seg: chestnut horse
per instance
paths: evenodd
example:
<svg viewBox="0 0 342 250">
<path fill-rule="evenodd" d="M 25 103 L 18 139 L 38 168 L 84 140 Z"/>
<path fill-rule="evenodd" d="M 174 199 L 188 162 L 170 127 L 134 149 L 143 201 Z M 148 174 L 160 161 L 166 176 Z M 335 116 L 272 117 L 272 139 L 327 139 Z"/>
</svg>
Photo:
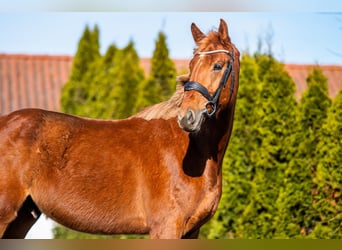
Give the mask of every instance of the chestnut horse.
<svg viewBox="0 0 342 250">
<path fill-rule="evenodd" d="M 104 120 L 88 119 L 60 113 L 36 109 L 26 109 L 13 112 L 0 118 L 0 236 L 4 238 L 22 238 L 42 213 L 60 224 L 78 231 L 97 234 L 149 234 L 151 238 L 197 238 L 200 228 L 216 211 L 221 194 L 222 173 L 221 169 L 222 161 L 231 133 L 238 85 L 239 67 L 239 52 L 230 40 L 226 23 L 221 19 L 218 31 L 212 31 L 204 35 L 194 23 L 191 27 L 192 35 L 197 46 L 190 64 L 190 74 L 184 78 L 184 88 L 179 88 L 169 101 L 148 108 L 136 115 L 124 120 Z"/>
</svg>

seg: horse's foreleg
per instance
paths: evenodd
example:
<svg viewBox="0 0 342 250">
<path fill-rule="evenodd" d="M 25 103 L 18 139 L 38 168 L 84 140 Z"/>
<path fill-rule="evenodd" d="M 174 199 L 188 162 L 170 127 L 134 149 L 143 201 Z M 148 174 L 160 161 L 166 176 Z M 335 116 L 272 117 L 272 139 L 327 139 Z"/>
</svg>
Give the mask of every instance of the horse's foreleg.
<svg viewBox="0 0 342 250">
<path fill-rule="evenodd" d="M 169 229 L 163 229 L 161 230 L 157 229 L 153 229 L 155 230 L 151 230 L 149 234 L 150 235 L 150 239 L 179 239 L 182 237 L 179 234 L 179 233 Z"/>
<path fill-rule="evenodd" d="M 179 239 L 182 237 L 183 225 L 185 223 L 177 223 L 177 221 L 181 221 L 180 220 L 168 218 L 168 220 L 163 220 L 151 225 L 151 229 L 149 233 L 150 237 L 150 239 Z"/>
<path fill-rule="evenodd" d="M 183 236 L 182 239 L 197 239 L 199 237 L 200 229 L 198 229 L 193 231 L 192 231 Z"/>
<path fill-rule="evenodd" d="M 3 234 L 3 238 L 12 239 L 16 238 L 17 239 L 21 239 L 25 238 L 26 234 L 39 218 L 41 214 L 40 210 L 38 208 L 32 200 L 30 196 L 25 200 L 25 201 L 21 208 L 18 212 L 17 216 L 14 221 L 11 222 L 6 229 Z"/>
<path fill-rule="evenodd" d="M 179 230 L 171 230 L 171 228 L 165 228 L 165 227 L 161 230 L 155 229 L 150 232 L 150 238 L 153 239 L 181 239 L 179 238 L 186 239 L 197 239 L 199 235 L 200 229 L 190 232 L 183 236 L 180 235 Z"/>
<path fill-rule="evenodd" d="M 39 215 L 40 215 L 40 212 L 30 197 L 26 197 L 19 187 L 14 188 L 13 186 L 0 185 L 0 238 L 24 238 L 26 233 L 36 220 L 32 216 L 31 212 L 33 211 Z M 4 192 L 5 190 L 10 192 Z"/>
<path fill-rule="evenodd" d="M 12 221 L 16 218 L 17 214 L 18 213 L 14 210 L 12 210 L 8 205 L 7 207 L 3 206 L 6 204 L 1 204 L 1 200 L 0 202 L 0 205 L 4 205 L 2 206 L 0 208 L 0 238 L 4 238 L 4 235 L 6 230 L 11 222 Z"/>
</svg>

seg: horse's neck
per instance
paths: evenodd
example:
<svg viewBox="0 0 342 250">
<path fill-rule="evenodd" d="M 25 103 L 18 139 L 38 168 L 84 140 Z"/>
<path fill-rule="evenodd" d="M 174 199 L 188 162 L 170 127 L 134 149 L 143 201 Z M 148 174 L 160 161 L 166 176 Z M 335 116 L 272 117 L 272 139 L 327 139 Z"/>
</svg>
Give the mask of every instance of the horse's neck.
<svg viewBox="0 0 342 250">
<path fill-rule="evenodd" d="M 219 171 L 221 171 L 221 168 L 224 156 L 228 146 L 228 142 L 229 142 L 232 131 L 233 126 L 233 122 L 235 107 L 235 102 L 231 105 L 219 115 L 218 119 L 215 121 L 214 128 L 212 128 L 217 130 L 214 134 L 213 142 L 211 142 L 217 146 L 217 150 L 216 154 L 218 166 L 220 168 Z"/>
<path fill-rule="evenodd" d="M 221 114 L 217 120 L 208 120 L 203 129 L 197 133 L 189 134 L 189 146 L 187 152 L 183 161 L 185 174 L 186 173 L 191 176 L 196 177 L 202 176 L 205 172 L 208 173 L 208 168 L 212 173 L 209 175 L 213 178 L 217 178 L 216 174 L 221 175 L 221 168 L 223 159 L 229 140 L 231 132 L 234 113 L 234 108 L 232 108 Z"/>
<path fill-rule="evenodd" d="M 217 145 L 218 151 L 225 151 L 229 141 L 232 130 L 233 124 L 234 112 L 235 104 L 232 104 L 220 113 L 218 117 L 209 124 L 207 131 L 206 129 L 207 137 L 211 137 L 212 144 L 213 144 Z"/>
<path fill-rule="evenodd" d="M 233 126 L 234 117 L 235 109 L 235 102 L 234 102 L 225 110 L 224 111 L 222 116 L 222 120 L 220 124 L 222 124 L 222 129 L 221 127 L 222 133 L 221 143 L 225 144 L 225 148 L 224 151 L 225 151 L 227 146 L 232 132 Z"/>
</svg>

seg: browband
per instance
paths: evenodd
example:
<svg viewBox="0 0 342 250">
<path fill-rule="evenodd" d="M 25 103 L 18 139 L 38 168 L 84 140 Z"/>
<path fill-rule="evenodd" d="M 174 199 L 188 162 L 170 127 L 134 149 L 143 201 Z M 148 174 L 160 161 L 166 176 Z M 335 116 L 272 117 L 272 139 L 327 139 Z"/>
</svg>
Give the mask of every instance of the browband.
<svg viewBox="0 0 342 250">
<path fill-rule="evenodd" d="M 215 50 L 203 52 L 198 52 L 195 54 L 200 55 L 205 55 L 217 53 L 221 53 L 219 52 L 225 53 L 229 55 L 231 55 L 231 52 L 227 50 L 223 50 L 224 49 L 220 50 Z"/>
</svg>

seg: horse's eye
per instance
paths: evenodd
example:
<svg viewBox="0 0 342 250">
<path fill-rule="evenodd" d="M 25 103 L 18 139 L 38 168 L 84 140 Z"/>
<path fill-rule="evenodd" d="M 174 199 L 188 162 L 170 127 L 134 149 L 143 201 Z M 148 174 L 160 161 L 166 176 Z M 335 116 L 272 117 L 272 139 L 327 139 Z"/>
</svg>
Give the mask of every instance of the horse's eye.
<svg viewBox="0 0 342 250">
<path fill-rule="evenodd" d="M 216 71 L 222 70 L 222 67 L 224 67 L 220 64 L 216 63 L 215 65 L 214 63 L 213 70 Z"/>
</svg>

